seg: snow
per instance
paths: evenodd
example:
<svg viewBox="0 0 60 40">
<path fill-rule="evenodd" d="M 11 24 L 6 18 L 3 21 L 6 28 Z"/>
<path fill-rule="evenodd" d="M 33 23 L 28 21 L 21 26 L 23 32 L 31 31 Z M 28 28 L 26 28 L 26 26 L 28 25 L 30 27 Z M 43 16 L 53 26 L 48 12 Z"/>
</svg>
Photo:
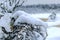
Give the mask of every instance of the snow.
<svg viewBox="0 0 60 40">
<path fill-rule="evenodd" d="M 47 36 L 46 40 L 60 40 L 60 28 L 56 27 L 51 27 L 47 29 L 48 36 Z"/>
<path fill-rule="evenodd" d="M 15 20 L 14 25 L 18 25 L 18 22 L 22 23 L 20 22 L 25 23 L 26 21 L 26 23 L 34 25 L 37 25 L 41 27 L 41 32 L 43 36 L 42 38 L 41 34 L 40 37 L 37 39 L 43 39 L 45 36 L 46 38 L 46 32 L 47 24 L 41 20 L 37 18 L 35 18 L 29 14 L 23 11 L 16 11 L 18 12 L 13 13 L 15 14 L 7 13 L 3 15 L 5 16 L 1 17 L 0 22 L 0 35 L 1 33 L 0 39 L 3 35 L 3 31 L 2 33 L 1 27 L 4 27 L 5 28 L 7 32 L 11 32 L 10 25 L 12 16 L 13 17 L 14 17 L 16 21 Z M 35 36 L 39 35 L 39 33 L 35 32 L 36 35 Z"/>
<path fill-rule="evenodd" d="M 44 25 L 43 21 L 36 19 L 28 15 L 23 15 L 19 16 L 19 17 L 15 22 L 15 26 L 18 22 L 22 23 L 21 22 L 23 23 L 24 22 L 30 23 L 28 24 L 39 25 Z"/>
<path fill-rule="evenodd" d="M 7 35 L 3 33 L 1 26 L 2 27 L 4 27 L 5 28 L 7 32 L 11 32 L 10 25 L 10 21 L 11 13 L 6 13 L 8 14 L 4 14 L 3 18 L 2 16 L 0 20 L 0 38 L 3 38 L 4 34 L 6 37 Z"/>
<path fill-rule="evenodd" d="M 39 0 L 28 0 L 24 3 L 25 7 L 27 5 L 33 5 L 44 4 L 60 4 L 60 1 L 58 0 L 41 0 L 43 1 Z"/>
<path fill-rule="evenodd" d="M 11 17 L 14 17 L 16 20 L 17 16 L 19 16 L 17 20 L 15 21 L 15 25 L 19 23 L 18 22 L 22 23 L 21 22 L 23 23 L 24 22 L 35 25 L 39 25 L 46 26 L 45 24 L 47 23 L 45 23 L 41 20 L 37 18 L 35 18 L 29 14 L 23 11 L 19 11 L 15 12 L 15 14 Z"/>
<path fill-rule="evenodd" d="M 60 40 L 60 27 L 56 26 L 58 27 L 54 27 L 54 25 L 56 25 L 60 24 L 60 14 L 58 13 L 57 12 L 56 20 L 54 21 L 50 21 L 52 22 L 48 21 L 46 22 L 48 25 L 47 31 L 48 35 L 46 39 L 47 40 Z M 32 14 L 33 17 L 38 18 L 48 18 L 51 13 L 50 14 L 46 13 L 42 14 Z"/>
<path fill-rule="evenodd" d="M 31 14 L 33 17 L 38 18 L 48 18 L 50 14 L 51 16 L 51 13 L 38 13 L 36 14 Z M 57 18 L 60 17 L 60 13 L 56 13 L 57 15 L 56 14 Z"/>
<path fill-rule="evenodd" d="M 1 27 L 0 28 L 0 38 L 4 37 L 3 36 L 3 33 Z"/>
<path fill-rule="evenodd" d="M 14 25 L 21 25 L 18 23 L 25 23 L 32 24 L 34 28 L 35 24 L 36 25 L 40 26 L 41 33 L 42 33 L 44 39 L 46 36 L 46 34 L 47 24 L 41 20 L 32 16 L 29 14 L 23 11 L 18 11 L 14 13 L 12 17 L 16 19 L 15 20 Z"/>
<path fill-rule="evenodd" d="M 35 35 L 35 36 L 37 39 L 38 40 L 43 40 L 43 37 L 38 33 L 34 31 Z M 39 35 L 40 35 L 40 36 L 39 37 Z"/>
<path fill-rule="evenodd" d="M 60 25 L 60 21 L 56 21 L 58 22 L 45 22 L 47 23 L 49 27 L 56 25 Z"/>
<path fill-rule="evenodd" d="M 45 23 L 47 23 L 49 27 L 60 24 L 60 14 L 58 12 L 56 15 L 56 19 L 53 21 L 48 21 Z M 43 18 L 47 18 L 48 19 L 50 14 L 52 13 L 47 14 L 49 13 L 47 13 L 41 14 L 43 13 L 39 14 L 40 13 L 36 14 L 30 14 L 35 18 L 40 18 L 38 19 Z"/>
<path fill-rule="evenodd" d="M 0 12 L 0 15 L 4 15 L 4 14 Z"/>
<path fill-rule="evenodd" d="M 47 33 L 48 33 L 48 36 L 47 36 L 46 40 L 60 40 L 60 32 L 59 32 L 60 31 L 60 28 L 57 27 L 53 27 L 54 25 L 60 24 L 60 14 L 57 14 L 57 17 L 55 21 L 49 22 L 48 20 L 47 22 L 44 22 L 41 20 L 37 18 L 48 18 L 50 14 L 44 14 L 42 15 L 42 14 L 33 14 L 31 15 L 23 11 L 17 11 L 17 12 L 15 12 L 15 14 L 12 15 L 11 13 L 8 13 L 4 15 L 4 16 L 0 19 L 0 34 L 1 34 L 0 39 L 3 34 L 2 34 L 3 33 L 1 29 L 2 26 L 5 27 L 6 30 L 8 31 L 12 31 L 10 30 L 10 21 L 11 19 L 10 18 L 11 18 L 11 16 L 14 17 L 17 20 L 15 21 L 15 25 L 18 24 L 18 22 L 26 22 L 35 25 L 36 24 L 36 25 L 44 25 L 45 28 L 47 26 L 47 23 L 49 27 L 48 26 Z M 36 35 L 35 36 L 40 35 L 37 33 L 35 31 Z M 42 31 L 45 31 L 43 29 L 45 29 L 43 27 L 41 28 L 42 29 Z M 40 40 L 41 37 L 43 39 L 41 36 L 38 38 Z M 43 16 L 43 15 L 45 15 Z"/>
<path fill-rule="evenodd" d="M 0 27 L 6 27 L 4 28 L 8 31 L 12 31 L 10 29 L 10 21 L 11 13 L 7 13 L 9 14 L 5 14 L 0 20 Z"/>
</svg>

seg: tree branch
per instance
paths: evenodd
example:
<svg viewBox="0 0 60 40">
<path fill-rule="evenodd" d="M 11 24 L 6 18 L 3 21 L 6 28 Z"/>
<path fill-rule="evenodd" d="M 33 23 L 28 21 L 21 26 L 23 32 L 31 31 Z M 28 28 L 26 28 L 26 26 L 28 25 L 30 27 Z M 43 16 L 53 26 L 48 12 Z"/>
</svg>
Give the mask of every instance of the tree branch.
<svg viewBox="0 0 60 40">
<path fill-rule="evenodd" d="M 10 13 L 13 12 L 18 7 L 22 6 L 25 1 L 24 0 L 21 2 L 21 0 L 7 0 L 3 2 L 0 8 L 5 12 L 9 12 Z M 2 5 L 4 5 L 2 6 Z M 21 2 L 21 3 L 20 2 Z"/>
<path fill-rule="evenodd" d="M 18 7 L 22 6 L 25 1 L 24 1 L 19 5 L 18 5 L 20 1 L 20 0 L 15 4 L 15 5 L 13 9 L 13 11 Z"/>
</svg>

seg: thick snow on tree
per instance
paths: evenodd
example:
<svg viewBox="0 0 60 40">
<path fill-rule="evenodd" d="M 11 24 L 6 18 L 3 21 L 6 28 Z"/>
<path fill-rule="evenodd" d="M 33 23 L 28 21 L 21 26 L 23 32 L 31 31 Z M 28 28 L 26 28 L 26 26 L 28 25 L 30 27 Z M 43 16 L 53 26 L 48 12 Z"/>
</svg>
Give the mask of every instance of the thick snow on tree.
<svg viewBox="0 0 60 40">
<path fill-rule="evenodd" d="M 10 35 L 12 35 L 13 36 L 16 35 L 15 39 L 14 37 L 11 37 L 11 38 L 14 38 L 14 40 L 29 40 L 30 39 L 30 40 L 40 40 L 41 39 L 41 40 L 44 40 L 46 38 L 47 34 L 46 33 L 47 33 L 47 24 L 44 22 L 42 20 L 32 17 L 31 15 L 23 11 L 16 11 L 14 14 L 8 13 L 3 16 L 3 17 L 1 17 L 1 19 L 0 19 L 0 28 L 4 27 L 6 30 L 7 31 L 7 34 L 5 35 L 5 33 L 3 32 L 4 36 L 6 37 L 6 35 L 8 35 L 10 31 Z M 11 31 L 10 27 L 12 26 L 13 27 L 13 31 Z M 13 23 L 13 25 L 9 25 Z M 7 36 L 7 40 L 9 36 Z M 0 34 L 1 34 L 2 31 L 0 30 L 1 31 Z M 1 37 L 3 36 L 3 35 Z M 15 32 L 16 32 L 16 33 Z M 12 34 L 13 34 L 13 35 Z"/>
<path fill-rule="evenodd" d="M 41 32 L 37 32 L 40 33 L 41 33 L 40 36 L 42 33 L 43 37 L 41 38 L 45 38 L 46 37 L 46 33 L 47 29 L 46 31 L 47 27 L 47 24 L 45 23 L 41 20 L 33 17 L 29 14 L 23 11 L 18 11 L 14 13 L 12 17 L 13 19 L 14 17 L 15 22 L 14 20 L 14 25 L 20 25 L 20 23 L 26 23 L 34 25 L 33 26 L 34 29 L 36 25 L 36 29 L 38 26 L 40 30 L 36 30 Z"/>
<path fill-rule="evenodd" d="M 8 14 L 3 14 L 5 15 L 1 17 L 0 22 L 0 32 L 1 36 L 0 34 L 0 40 L 4 40 L 2 39 L 6 40 L 3 38 L 8 36 L 2 31 L 2 27 L 4 27 L 5 28 L 7 32 L 11 32 L 10 25 L 10 21 L 11 19 L 10 18 L 12 14 L 10 13 L 6 13 Z"/>
<path fill-rule="evenodd" d="M 45 40 L 45 39 L 47 35 L 47 24 L 41 20 L 33 17 L 29 14 L 25 12 L 20 10 L 21 11 L 18 11 L 14 12 L 16 8 L 21 7 L 19 6 L 23 6 L 21 5 L 26 1 L 24 0 L 4 0 L 4 1 L 0 3 L 0 9 L 1 13 L 5 13 L 3 17 L 1 17 L 0 22 L 0 29 L 1 27 L 0 31 L 0 35 L 1 33 L 0 39 L 3 38 L 5 39 L 3 40 Z M 11 32 L 11 26 L 13 28 Z M 6 38 L 3 37 L 4 35 L 5 37 Z"/>
<path fill-rule="evenodd" d="M 23 11 L 16 11 L 13 15 L 12 17 L 16 20 L 14 24 L 15 24 L 15 25 L 19 23 L 17 22 L 26 22 L 30 24 L 37 25 L 41 25 L 46 26 L 44 22 L 42 20 L 35 18 L 32 16 L 30 15 L 32 14 L 29 14 Z"/>
<path fill-rule="evenodd" d="M 0 23 L 0 27 L 6 27 L 4 28 L 8 31 L 12 31 L 10 29 L 10 22 L 11 18 L 10 20 L 12 14 L 9 13 L 5 14 L 2 18 L 1 16 Z"/>
</svg>

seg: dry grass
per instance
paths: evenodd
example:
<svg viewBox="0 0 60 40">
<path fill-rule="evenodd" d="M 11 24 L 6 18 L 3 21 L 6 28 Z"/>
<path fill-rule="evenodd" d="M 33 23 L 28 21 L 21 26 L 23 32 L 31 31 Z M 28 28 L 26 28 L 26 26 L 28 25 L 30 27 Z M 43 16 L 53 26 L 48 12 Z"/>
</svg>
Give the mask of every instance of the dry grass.
<svg viewBox="0 0 60 40">
<path fill-rule="evenodd" d="M 39 18 L 42 20 L 46 22 L 48 19 L 49 18 Z M 56 25 L 53 26 L 55 27 L 60 27 L 60 24 Z"/>
<path fill-rule="evenodd" d="M 42 20 L 46 22 L 48 19 L 49 18 L 39 18 Z"/>
<path fill-rule="evenodd" d="M 60 24 L 56 25 L 53 26 L 55 27 L 60 27 Z"/>
</svg>

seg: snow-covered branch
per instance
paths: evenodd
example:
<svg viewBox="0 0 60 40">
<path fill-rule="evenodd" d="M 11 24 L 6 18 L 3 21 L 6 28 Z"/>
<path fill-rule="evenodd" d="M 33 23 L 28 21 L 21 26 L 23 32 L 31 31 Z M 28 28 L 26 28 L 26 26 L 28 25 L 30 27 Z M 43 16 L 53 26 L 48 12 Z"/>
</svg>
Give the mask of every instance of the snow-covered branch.
<svg viewBox="0 0 60 40">
<path fill-rule="evenodd" d="M 22 6 L 25 1 L 26 0 L 6 0 L 2 3 L 0 3 L 0 7 L 3 12 L 6 12 L 11 13 L 18 7 Z"/>
</svg>

